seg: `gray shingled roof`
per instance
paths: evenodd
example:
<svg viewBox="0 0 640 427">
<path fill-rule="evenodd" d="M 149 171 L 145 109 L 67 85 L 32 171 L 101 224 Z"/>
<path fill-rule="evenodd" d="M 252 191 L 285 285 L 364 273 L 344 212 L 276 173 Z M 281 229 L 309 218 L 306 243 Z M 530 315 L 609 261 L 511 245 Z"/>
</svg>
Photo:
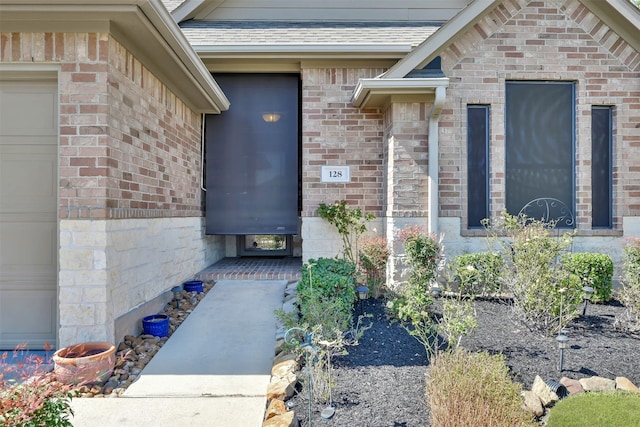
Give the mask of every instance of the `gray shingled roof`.
<svg viewBox="0 0 640 427">
<path fill-rule="evenodd" d="M 189 42 L 194 46 L 241 46 L 306 45 L 385 45 L 416 46 L 425 40 L 439 28 L 442 23 L 426 22 L 299 22 L 269 21 L 192 21 L 181 22 L 180 26 Z"/>
</svg>

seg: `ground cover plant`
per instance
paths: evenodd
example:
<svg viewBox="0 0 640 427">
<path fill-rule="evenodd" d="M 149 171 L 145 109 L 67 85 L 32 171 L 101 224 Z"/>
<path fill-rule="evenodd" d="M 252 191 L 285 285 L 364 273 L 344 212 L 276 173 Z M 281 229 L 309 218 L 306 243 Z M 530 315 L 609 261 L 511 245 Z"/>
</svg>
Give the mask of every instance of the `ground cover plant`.
<svg viewBox="0 0 640 427">
<path fill-rule="evenodd" d="M 640 397 L 638 393 L 619 391 L 618 392 L 598 393 L 594 392 L 576 395 L 560 401 L 551 409 L 547 423 L 547 427 L 585 427 L 636 426 L 640 425 Z"/>
</svg>

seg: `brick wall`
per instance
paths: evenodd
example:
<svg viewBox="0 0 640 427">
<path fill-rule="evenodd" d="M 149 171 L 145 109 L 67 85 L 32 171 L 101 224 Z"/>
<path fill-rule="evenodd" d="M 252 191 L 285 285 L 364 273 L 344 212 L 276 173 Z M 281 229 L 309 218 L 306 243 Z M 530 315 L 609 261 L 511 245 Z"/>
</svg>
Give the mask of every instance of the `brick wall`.
<svg viewBox="0 0 640 427">
<path fill-rule="evenodd" d="M 315 211 L 321 202 L 329 203 L 343 199 L 377 216 L 383 213 L 383 191 L 382 187 L 383 173 L 382 144 L 383 144 L 382 115 L 377 109 L 359 109 L 352 106 L 350 100 L 353 91 L 360 78 L 371 78 L 382 73 L 384 69 L 319 68 L 321 69 L 302 69 L 302 162 L 303 217 L 315 216 Z M 322 165 L 350 165 L 351 183 L 321 183 L 321 169 Z"/>
<path fill-rule="evenodd" d="M 115 39 L 104 33 L 1 33 L 0 38 L 0 57 L 3 62 L 53 63 L 60 64 L 59 82 L 60 140 L 60 218 L 114 218 L 202 216 L 202 202 L 200 183 L 200 115 L 192 111 Z"/>
<path fill-rule="evenodd" d="M 466 104 L 491 104 L 491 214 L 497 216 L 505 207 L 504 97 L 505 80 L 556 80 L 576 82 L 576 177 L 578 229 L 581 235 L 608 235 L 620 233 L 623 216 L 640 216 L 640 149 L 640 55 L 593 15 L 579 2 L 574 0 L 538 2 L 506 0 L 448 48 L 442 55 L 443 69 L 451 81 L 440 123 L 441 164 L 440 175 L 440 216 L 462 218 L 462 229 L 466 230 Z M 590 117 L 592 105 L 615 105 L 614 122 L 614 231 L 591 230 L 590 204 L 591 200 Z"/>
<path fill-rule="evenodd" d="M 0 33 L 0 58 L 2 62 L 18 64 L 52 64 L 59 67 L 59 230 L 59 346 L 90 340 L 117 341 L 116 333 L 137 333 L 139 319 L 159 306 L 148 302 L 162 299 L 166 291 L 224 256 L 224 238 L 205 236 L 200 185 L 200 116 L 191 110 L 117 41 L 106 33 Z M 116 318 L 126 319 L 116 325 Z"/>
</svg>

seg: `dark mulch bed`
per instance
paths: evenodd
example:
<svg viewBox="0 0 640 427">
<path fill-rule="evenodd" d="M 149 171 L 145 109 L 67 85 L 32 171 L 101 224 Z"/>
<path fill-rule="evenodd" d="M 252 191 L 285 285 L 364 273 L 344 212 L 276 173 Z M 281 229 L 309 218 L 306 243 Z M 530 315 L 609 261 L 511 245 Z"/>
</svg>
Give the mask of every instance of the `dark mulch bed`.
<svg viewBox="0 0 640 427">
<path fill-rule="evenodd" d="M 357 346 L 349 348 L 349 355 L 334 358 L 336 387 L 332 397 L 335 413 L 331 419 L 322 418 L 321 412 L 327 405 L 312 404 L 310 422 L 309 411 L 305 389 L 293 398 L 300 426 L 335 426 L 400 427 L 429 426 L 429 417 L 425 394 L 425 375 L 428 364 L 424 348 L 399 325 L 390 321 L 384 311 L 384 301 L 369 299 L 360 308 L 371 315 L 372 328 L 367 330 Z M 569 327 L 570 347 L 565 353 L 563 373 L 558 371 L 559 351 L 555 339 L 529 330 L 512 318 L 510 308 L 505 302 L 479 300 L 475 303 L 479 328 L 462 340 L 462 346 L 470 350 L 504 354 L 515 379 L 528 389 L 538 374 L 545 380 L 559 380 L 562 375 L 577 379 L 594 375 L 612 378 L 623 375 L 640 386 L 640 364 L 637 359 L 640 346 L 640 337 L 626 335 L 616 331 L 613 325 L 615 318 L 625 310 L 616 300 L 604 305 L 589 305 L 586 316 L 575 319 Z"/>
</svg>

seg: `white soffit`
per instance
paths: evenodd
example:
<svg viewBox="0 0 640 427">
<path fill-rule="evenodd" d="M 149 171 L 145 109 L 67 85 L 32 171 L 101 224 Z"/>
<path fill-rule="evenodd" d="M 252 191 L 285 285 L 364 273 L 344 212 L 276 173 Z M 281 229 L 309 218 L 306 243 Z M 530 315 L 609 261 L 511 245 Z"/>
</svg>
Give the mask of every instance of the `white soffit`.
<svg viewBox="0 0 640 427">
<path fill-rule="evenodd" d="M 448 87 L 449 83 L 449 79 L 445 77 L 438 78 L 402 78 L 398 79 L 384 78 L 360 79 L 353 93 L 351 100 L 352 105 L 359 108 L 378 108 L 383 106 L 394 96 L 424 96 L 434 94 L 437 87 Z"/>
<path fill-rule="evenodd" d="M 108 32 L 127 48 L 155 75 L 197 112 L 218 113 L 229 108 L 229 102 L 160 0 L 1 0 L 0 5 L 0 26 L 3 32 Z"/>
</svg>

